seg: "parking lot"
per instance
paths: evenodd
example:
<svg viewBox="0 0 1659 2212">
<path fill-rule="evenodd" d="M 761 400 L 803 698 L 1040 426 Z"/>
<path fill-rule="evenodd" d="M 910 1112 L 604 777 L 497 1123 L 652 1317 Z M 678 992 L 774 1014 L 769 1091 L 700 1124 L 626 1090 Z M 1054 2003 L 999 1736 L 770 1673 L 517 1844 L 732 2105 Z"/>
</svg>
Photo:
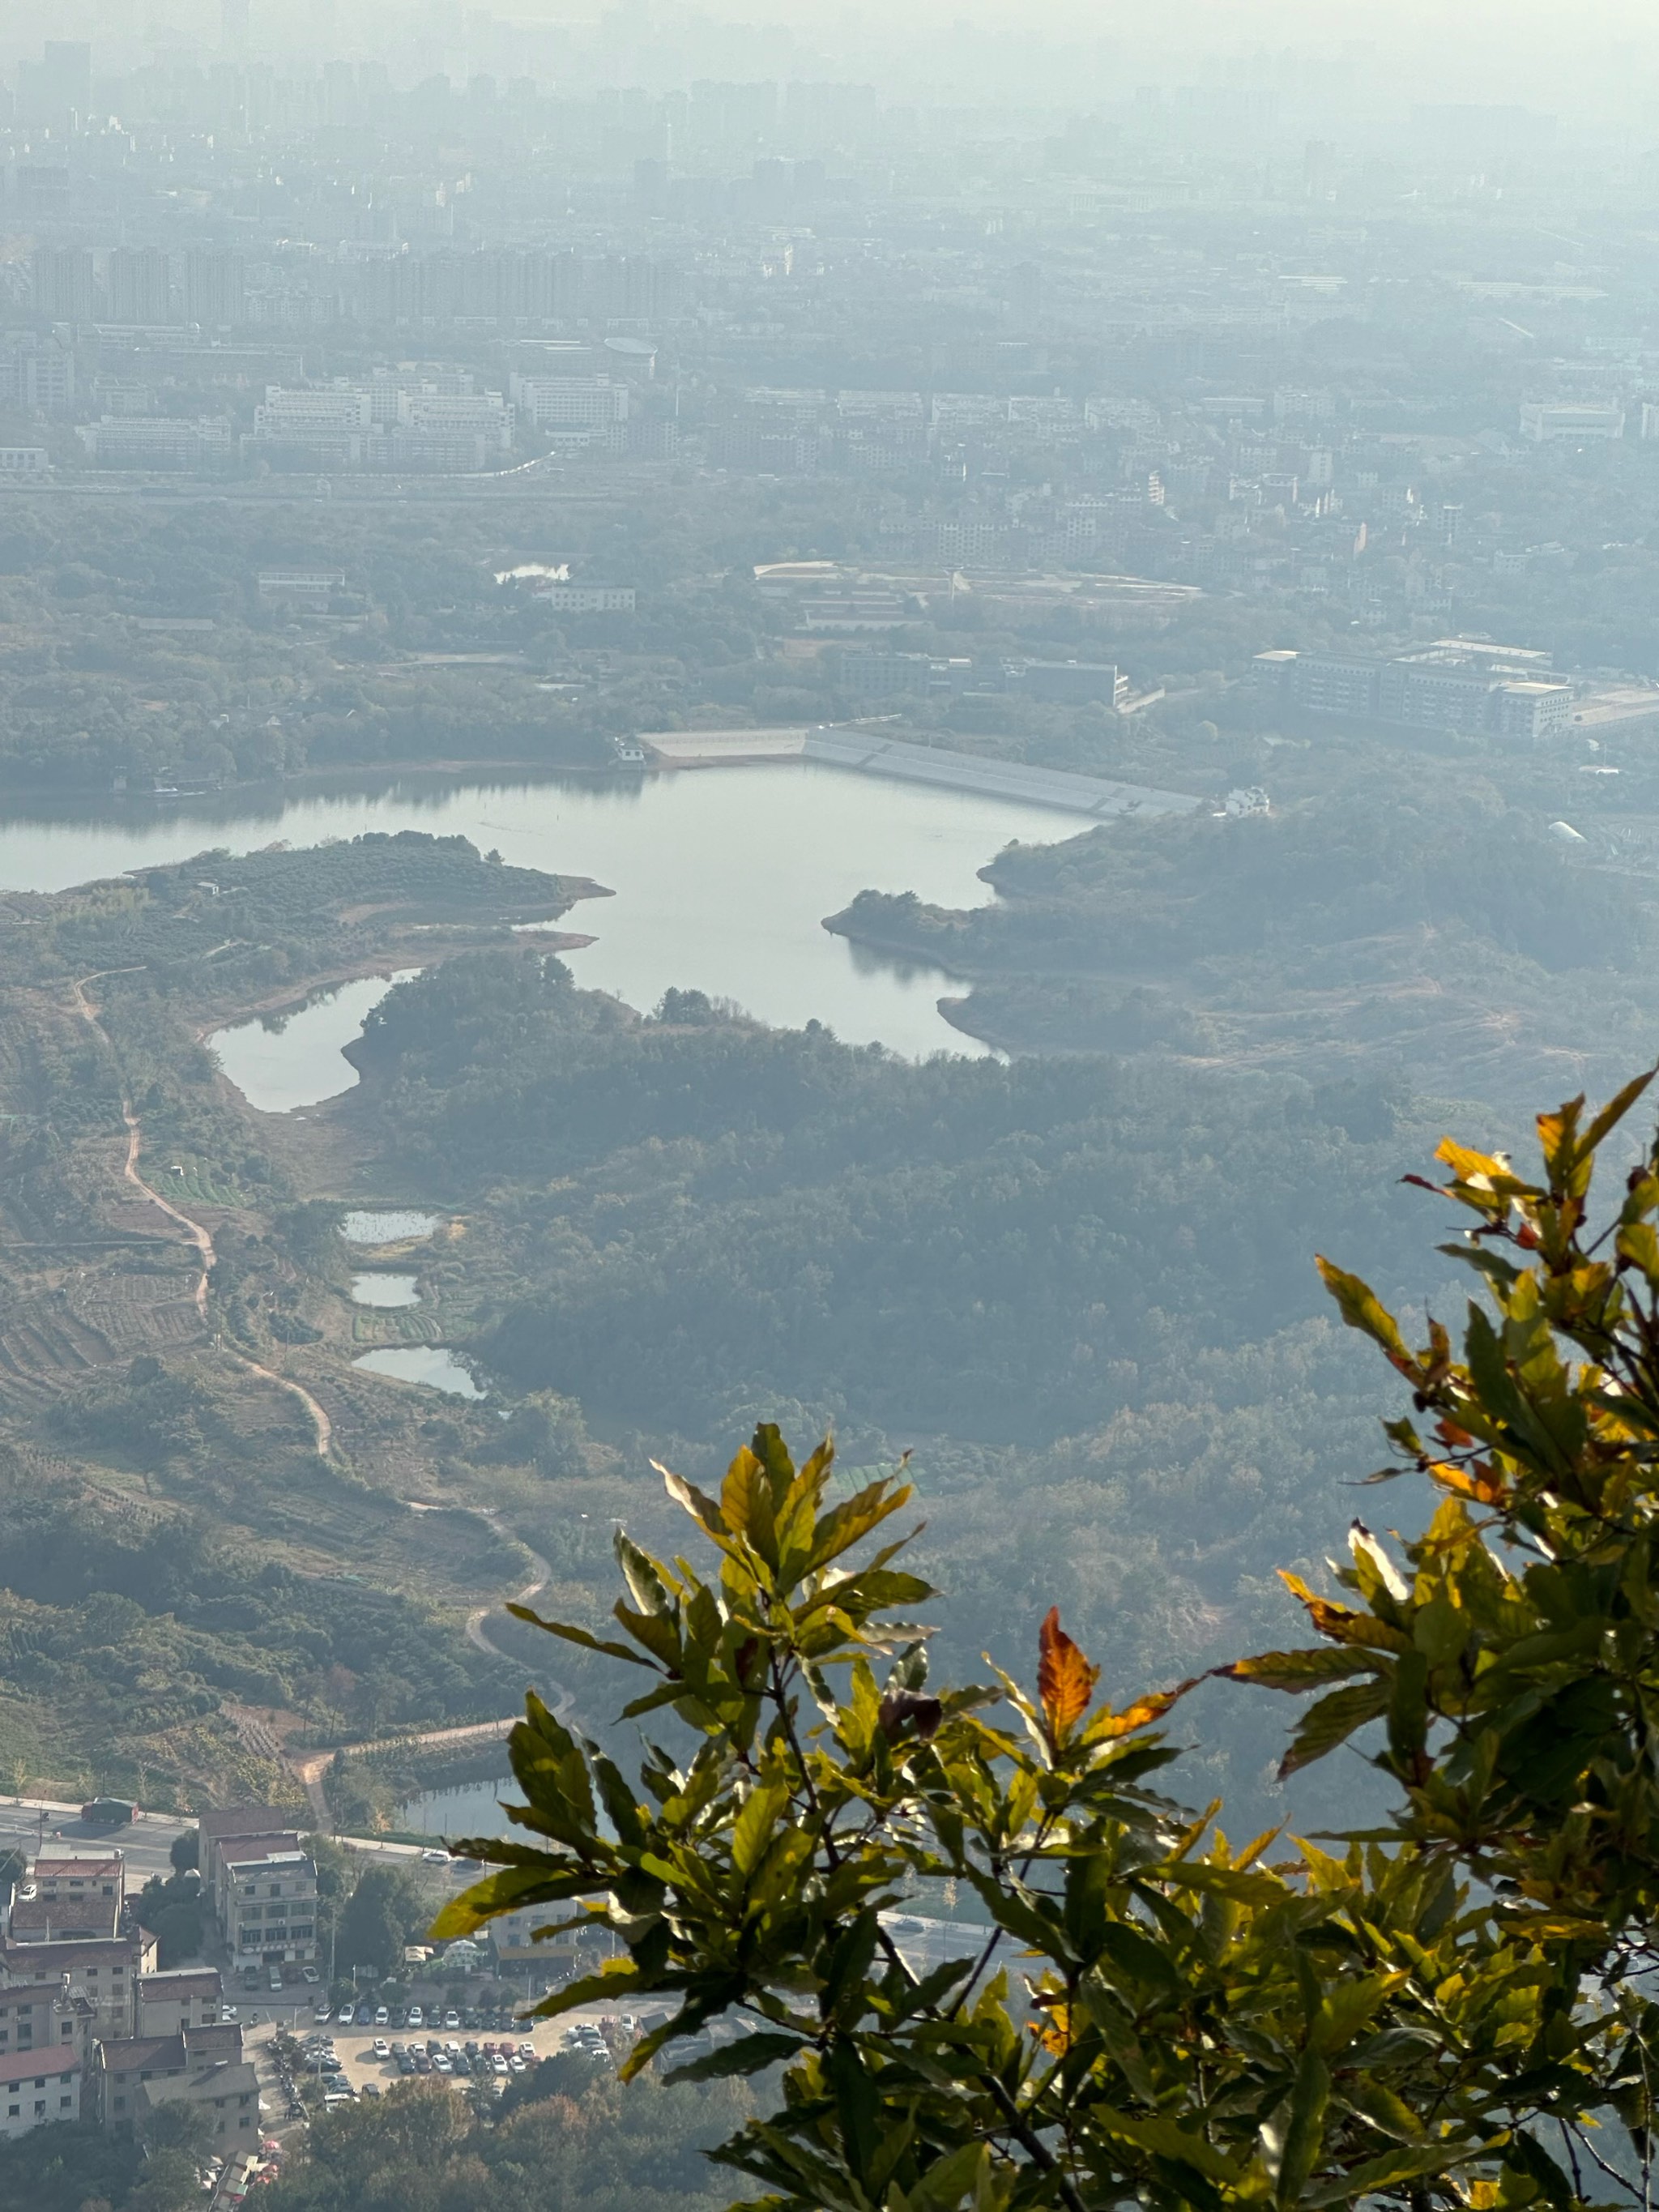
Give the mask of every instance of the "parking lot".
<svg viewBox="0 0 1659 2212">
<path fill-rule="evenodd" d="M 435 2057 L 428 2046 L 435 2041 L 449 2058 L 467 2061 L 469 2043 L 480 2056 L 485 2043 L 509 2051 L 521 2063 L 481 2078 L 468 2064 L 449 2073 L 435 2067 L 422 2078 L 448 2079 L 459 2088 L 486 2077 L 503 2089 L 512 2079 L 522 2079 L 525 2067 L 567 2048 L 573 2030 L 598 2028 L 607 2041 L 619 2050 L 633 2039 L 619 2016 L 592 2008 L 551 2021 L 507 2021 L 507 2026 L 453 2027 L 423 2019 L 422 2026 L 343 2025 L 332 2016 L 326 2024 L 304 2014 L 294 2029 L 302 2040 L 313 2035 L 330 2039 L 339 2063 L 338 2074 L 356 2094 L 383 2093 L 404 2077 L 390 2050 L 394 2042 L 411 2051 L 417 2045 L 431 2063 Z M 276 2029 L 264 2023 L 246 2038 L 250 2056 L 258 2054 L 265 2070 Z"/>
</svg>

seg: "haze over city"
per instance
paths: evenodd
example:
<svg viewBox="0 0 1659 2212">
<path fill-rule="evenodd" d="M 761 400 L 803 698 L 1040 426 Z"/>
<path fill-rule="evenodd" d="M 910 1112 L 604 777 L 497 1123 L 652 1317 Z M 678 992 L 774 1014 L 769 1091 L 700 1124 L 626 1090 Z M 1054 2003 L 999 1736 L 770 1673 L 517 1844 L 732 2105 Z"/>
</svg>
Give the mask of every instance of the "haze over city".
<svg viewBox="0 0 1659 2212">
<path fill-rule="evenodd" d="M 12 0 L 0 45 L 0 2212 L 1651 2212 L 1659 1881 L 1654 1443 L 1659 1422 L 1659 27 L 1635 6 L 875 5 L 343 6 L 338 0 Z"/>
</svg>

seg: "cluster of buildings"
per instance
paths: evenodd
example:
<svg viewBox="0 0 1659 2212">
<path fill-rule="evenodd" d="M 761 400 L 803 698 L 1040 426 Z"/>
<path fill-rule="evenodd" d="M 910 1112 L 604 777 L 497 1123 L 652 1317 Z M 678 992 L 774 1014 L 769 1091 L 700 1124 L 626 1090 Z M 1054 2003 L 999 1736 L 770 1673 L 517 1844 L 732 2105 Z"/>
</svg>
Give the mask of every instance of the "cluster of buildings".
<svg viewBox="0 0 1659 2212">
<path fill-rule="evenodd" d="M 1573 725 L 1576 693 L 1573 684 L 1553 672 L 1549 653 L 1462 638 L 1450 638 L 1390 657 L 1273 650 L 1257 655 L 1254 665 L 1261 696 L 1290 714 L 1439 732 L 1487 732 L 1509 740 L 1536 742 L 1565 734 Z"/>
<path fill-rule="evenodd" d="M 15 1887 L 0 1934 L 0 2138 L 58 2121 L 93 2120 L 112 2129 L 138 2124 L 162 2102 L 185 2101 L 205 2113 L 213 2148 L 226 2156 L 257 2148 L 261 2131 L 256 2069 L 243 2055 L 241 2025 L 224 2002 L 222 1971 L 211 1966 L 158 1971 L 156 1937 L 143 1927 L 126 1888 L 124 1855 L 114 1850 L 39 1852 Z M 220 1947 L 243 1978 L 297 1976 L 317 1957 L 317 1873 L 283 1808 L 254 1807 L 202 1815 L 199 1838 L 200 1875 Z"/>
</svg>

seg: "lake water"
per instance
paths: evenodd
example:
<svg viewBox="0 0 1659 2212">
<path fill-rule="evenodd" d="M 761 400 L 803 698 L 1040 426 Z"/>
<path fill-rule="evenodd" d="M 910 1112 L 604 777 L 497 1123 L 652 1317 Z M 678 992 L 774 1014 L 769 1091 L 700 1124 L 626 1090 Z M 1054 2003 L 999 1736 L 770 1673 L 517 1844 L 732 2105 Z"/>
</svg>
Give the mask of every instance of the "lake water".
<svg viewBox="0 0 1659 2212">
<path fill-rule="evenodd" d="M 285 1013 L 260 1016 L 211 1034 L 206 1043 L 225 1073 L 256 1109 L 276 1113 L 313 1105 L 350 1089 L 360 1080 L 358 1072 L 343 1055 L 343 1048 L 361 1036 L 364 1018 L 395 983 L 419 971 L 411 968 L 386 976 L 356 979 L 316 995 L 300 1008 Z"/>
<path fill-rule="evenodd" d="M 441 1216 L 408 1209 L 356 1209 L 344 1213 L 339 1232 L 346 1242 L 363 1246 L 374 1246 L 428 1238 L 439 1225 Z"/>
<path fill-rule="evenodd" d="M 497 1781 L 471 1784 L 457 1788 L 426 1792 L 398 1808 L 393 1824 L 402 1831 L 439 1837 L 496 1836 L 516 1834 L 523 1840 L 532 1840 L 525 1832 L 515 1830 L 496 1802 L 502 1797 L 523 1802 L 517 1782 L 510 1777 Z"/>
<path fill-rule="evenodd" d="M 568 957 L 576 980 L 649 1010 L 669 987 L 693 988 L 735 1001 L 767 1023 L 796 1027 L 815 1018 L 852 1042 L 879 1042 L 908 1055 L 981 1049 L 944 1022 L 934 1002 L 952 987 L 937 972 L 861 957 L 819 926 L 863 888 L 915 891 L 923 899 L 960 908 L 988 899 L 975 872 L 1011 839 L 1050 842 L 1078 834 L 1083 819 L 1028 805 L 874 778 L 816 763 L 793 763 L 628 777 L 500 781 L 408 776 L 348 792 L 218 799 L 82 811 L 41 806 L 0 814 L 0 889 L 52 890 L 224 847 L 240 853 L 282 839 L 298 848 L 371 830 L 459 833 L 515 864 L 593 878 L 617 896 L 577 904 L 563 925 L 598 941 Z M 248 1073 L 262 1096 L 320 1098 L 350 1086 L 353 1073 L 328 1038 L 348 1012 L 339 995 L 305 1032 L 246 1042 Z"/>
<path fill-rule="evenodd" d="M 485 1394 L 465 1364 L 450 1349 L 425 1345 L 380 1349 L 363 1354 L 351 1363 L 356 1368 L 398 1381 L 422 1385 L 439 1392 L 467 1399 L 481 1399 Z"/>
<path fill-rule="evenodd" d="M 414 1273 L 357 1273 L 352 1278 L 350 1295 L 353 1302 L 362 1306 L 386 1310 L 408 1308 L 419 1304 L 418 1279 Z"/>
</svg>

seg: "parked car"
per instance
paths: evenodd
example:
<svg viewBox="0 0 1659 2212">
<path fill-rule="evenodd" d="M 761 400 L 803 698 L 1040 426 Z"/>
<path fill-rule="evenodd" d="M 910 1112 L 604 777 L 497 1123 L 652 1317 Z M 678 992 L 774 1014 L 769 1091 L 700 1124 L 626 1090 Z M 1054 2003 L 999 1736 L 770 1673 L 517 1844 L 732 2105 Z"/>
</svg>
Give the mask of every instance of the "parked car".
<svg viewBox="0 0 1659 2212">
<path fill-rule="evenodd" d="M 354 2025 L 355 2016 L 355 2009 L 352 2004 L 347 2003 L 340 2008 L 337 2015 L 337 2024 L 343 2026 Z"/>
<path fill-rule="evenodd" d="M 443 2025 L 447 2030 L 453 2031 L 459 2029 L 461 2025 L 459 2011 L 451 2008 L 444 2016 Z"/>
<path fill-rule="evenodd" d="M 416 2029 L 424 2026 L 424 2018 L 422 2008 L 418 2004 L 410 2007 L 406 2024 L 409 2027 Z"/>
<path fill-rule="evenodd" d="M 307 1984 L 316 1984 L 319 1979 L 319 1970 L 315 1966 L 307 1965 L 302 1967 L 302 1978 Z"/>
<path fill-rule="evenodd" d="M 376 2008 L 374 2016 L 374 2024 L 380 2028 L 390 2024 L 390 2013 L 388 2008 L 383 2005 Z"/>
</svg>

